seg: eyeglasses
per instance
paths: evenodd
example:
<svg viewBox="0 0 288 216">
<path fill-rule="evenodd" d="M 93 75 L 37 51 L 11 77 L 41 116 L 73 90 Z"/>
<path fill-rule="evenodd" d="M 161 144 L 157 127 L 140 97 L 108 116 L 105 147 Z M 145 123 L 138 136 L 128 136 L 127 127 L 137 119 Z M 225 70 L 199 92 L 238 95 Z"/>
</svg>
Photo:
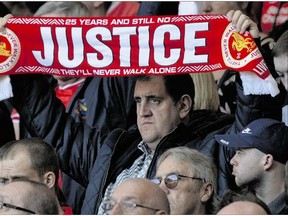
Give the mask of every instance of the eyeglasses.
<svg viewBox="0 0 288 216">
<path fill-rule="evenodd" d="M 174 189 L 178 185 L 178 181 L 182 179 L 183 178 L 188 178 L 198 180 L 205 182 L 206 182 L 206 180 L 202 178 L 194 177 L 187 176 L 178 174 L 171 174 L 167 176 L 164 179 L 164 180 L 166 187 L 170 189 Z M 160 185 L 163 179 L 160 177 L 158 178 L 156 178 L 152 179 L 153 182 L 159 185 Z"/>
<path fill-rule="evenodd" d="M 105 214 L 109 214 L 109 212 L 117 205 L 115 204 L 119 204 L 120 208 L 124 211 L 130 211 L 138 207 L 149 209 L 155 211 L 159 211 L 159 209 L 156 209 L 149 207 L 138 204 L 135 203 L 135 202 L 127 200 L 119 201 L 120 202 L 115 202 L 110 200 L 104 203 L 103 208 Z"/>
<path fill-rule="evenodd" d="M 32 214 L 36 214 L 35 212 L 28 209 L 27 209 L 20 207 L 10 204 L 6 203 L 0 201 L 0 210 L 4 208 L 9 208 L 18 210 L 26 212 Z"/>
</svg>

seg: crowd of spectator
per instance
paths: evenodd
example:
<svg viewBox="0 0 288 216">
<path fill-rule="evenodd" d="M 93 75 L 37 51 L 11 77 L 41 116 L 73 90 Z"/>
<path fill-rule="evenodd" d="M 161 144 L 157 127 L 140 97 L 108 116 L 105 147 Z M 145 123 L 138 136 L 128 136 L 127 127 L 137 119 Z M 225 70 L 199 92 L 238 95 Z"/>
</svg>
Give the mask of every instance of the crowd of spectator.
<svg viewBox="0 0 288 216">
<path fill-rule="evenodd" d="M 229 69 L 207 73 L 201 72 L 188 74 L 152 76 L 148 75 L 121 77 L 103 77 L 97 76 L 85 78 L 36 74 L 22 75 L 9 75 L 14 96 L 0 102 L 0 214 L 178 214 L 288 214 L 288 32 L 288 2 L 216 2 L 212 1 L 178 2 L 134 2 L 70 1 L 50 2 L 0 2 L 0 32 L 4 32 L 7 21 L 11 16 L 69 17 L 106 17 L 205 14 L 223 14 L 238 29 L 243 28 L 250 33 L 262 54 L 272 76 L 278 86 L 280 93 L 274 97 L 270 95 L 245 95 L 243 89 L 244 84 L 238 71 Z"/>
</svg>

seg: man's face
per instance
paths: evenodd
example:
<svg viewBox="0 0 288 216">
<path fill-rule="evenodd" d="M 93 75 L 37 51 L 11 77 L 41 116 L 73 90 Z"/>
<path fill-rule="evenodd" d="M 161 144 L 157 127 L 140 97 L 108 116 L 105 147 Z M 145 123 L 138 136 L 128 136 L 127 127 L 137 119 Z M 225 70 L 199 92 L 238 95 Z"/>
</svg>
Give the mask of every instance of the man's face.
<svg viewBox="0 0 288 216">
<path fill-rule="evenodd" d="M 239 10 L 240 8 L 237 3 L 238 2 L 230 1 L 204 1 L 206 2 L 201 2 L 200 10 L 202 14 L 221 14 L 226 15 L 228 11 L 233 10 Z"/>
<path fill-rule="evenodd" d="M 9 183 L 18 178 L 23 178 L 39 182 L 43 182 L 43 179 L 40 178 L 38 174 L 35 170 L 31 168 L 31 161 L 29 157 L 25 151 L 24 151 L 17 153 L 17 156 L 13 157 L 9 157 L 9 156 L 5 159 L 4 160 L 0 160 L 0 185 L 3 184 Z"/>
<path fill-rule="evenodd" d="M 148 81 L 137 81 L 135 88 L 134 97 L 136 101 L 137 107 L 137 124 L 143 140 L 147 143 L 152 150 L 155 149 L 160 140 L 174 129 L 181 122 L 179 113 L 180 109 L 179 103 L 175 103 L 166 91 L 163 78 L 161 77 L 154 77 Z"/>
<path fill-rule="evenodd" d="M 115 205 L 112 210 L 108 212 L 109 214 L 120 215 L 145 215 L 150 214 L 150 215 L 155 213 L 155 210 L 150 209 L 142 207 L 137 207 L 129 209 L 130 208 L 125 208 L 125 203 L 129 204 L 130 203 L 134 203 L 139 205 L 146 206 L 151 208 L 155 207 L 151 204 L 149 194 L 145 192 L 150 189 L 138 185 L 133 183 L 134 184 L 127 184 L 124 182 L 116 188 L 111 197 L 111 203 L 112 201 Z M 156 203 L 153 204 L 156 205 Z"/>
<path fill-rule="evenodd" d="M 235 177 L 235 181 L 238 187 L 239 186 L 246 185 L 251 183 L 255 183 L 261 177 L 262 173 L 261 162 L 260 164 L 261 158 L 264 154 L 257 149 L 255 148 L 250 148 L 248 149 L 240 149 L 236 150 L 236 154 L 234 156 L 230 161 L 230 163 L 233 167 L 233 171 L 232 173 Z"/>
<path fill-rule="evenodd" d="M 199 180 L 192 179 L 188 178 L 179 179 L 178 184 L 174 189 L 170 189 L 166 187 L 164 180 L 168 175 L 172 174 L 176 174 L 188 176 L 193 177 L 193 176 L 189 171 L 189 166 L 192 166 L 174 159 L 172 156 L 168 156 L 160 165 L 157 170 L 155 178 L 162 178 L 161 182 L 160 187 L 167 195 L 170 204 L 170 208 L 171 214 L 176 214 L 180 215 L 189 214 L 203 214 L 197 211 L 201 207 L 200 195 L 199 193 L 200 189 L 197 189 L 196 184 L 199 184 Z"/>
<path fill-rule="evenodd" d="M 278 74 L 280 77 L 280 79 L 286 90 L 288 91 L 288 56 L 287 54 L 283 54 L 277 57 L 274 57 L 274 59 L 275 69 Z"/>
<path fill-rule="evenodd" d="M 23 187 L 23 183 L 19 182 L 13 182 L 15 183 L 8 184 L 3 186 L 2 184 L 0 187 L 0 205 L 2 205 L 0 208 L 0 214 L 11 215 L 19 214 L 17 215 L 30 214 L 23 210 L 16 209 L 8 205 L 13 205 L 15 208 L 15 206 L 29 210 L 25 205 L 24 201 L 28 194 L 27 192 L 28 190 L 27 185 L 24 185 L 27 187 Z"/>
</svg>

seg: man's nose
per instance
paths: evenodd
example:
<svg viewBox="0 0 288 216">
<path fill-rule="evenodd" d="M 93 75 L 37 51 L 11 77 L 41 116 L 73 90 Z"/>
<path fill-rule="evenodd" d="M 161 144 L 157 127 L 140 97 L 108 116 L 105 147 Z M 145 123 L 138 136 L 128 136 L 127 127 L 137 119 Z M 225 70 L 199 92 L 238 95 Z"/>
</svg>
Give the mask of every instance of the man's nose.
<svg viewBox="0 0 288 216">
<path fill-rule="evenodd" d="M 235 156 L 231 158 L 230 163 L 233 167 L 234 166 L 238 163 L 237 162 L 235 158 Z"/>
<path fill-rule="evenodd" d="M 149 103 L 143 102 L 137 106 L 140 106 L 138 107 L 139 111 L 139 115 L 142 117 L 149 116 L 151 115 L 151 111 L 148 104 Z"/>
</svg>

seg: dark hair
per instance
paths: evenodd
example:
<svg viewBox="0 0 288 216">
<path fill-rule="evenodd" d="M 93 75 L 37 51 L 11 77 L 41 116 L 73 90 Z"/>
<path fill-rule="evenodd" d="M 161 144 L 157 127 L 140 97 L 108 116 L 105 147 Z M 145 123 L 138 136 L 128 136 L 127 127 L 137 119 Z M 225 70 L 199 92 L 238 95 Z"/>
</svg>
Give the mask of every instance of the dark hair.
<svg viewBox="0 0 288 216">
<path fill-rule="evenodd" d="M 26 193 L 23 201 L 24 207 L 40 215 L 51 215 L 49 214 L 55 215 L 59 214 L 58 205 L 58 200 L 54 192 L 49 189 L 45 184 L 38 182 L 26 179 L 15 179 L 12 183 L 18 182 L 22 182 L 29 185 L 31 187 L 25 187 L 26 191 L 25 190 Z"/>
<path fill-rule="evenodd" d="M 56 185 L 58 180 L 59 174 L 59 164 L 57 155 L 53 147 L 41 139 L 37 138 L 24 138 L 26 139 L 22 139 L 14 141 L 9 142 L 4 145 L 0 148 L 0 160 L 4 159 L 11 154 L 17 154 L 19 150 L 26 150 L 29 154 L 31 161 L 31 165 L 34 170 L 38 173 L 39 177 L 44 175 L 46 172 L 51 171 L 55 174 L 56 180 Z"/>
<path fill-rule="evenodd" d="M 263 208 L 267 214 L 271 214 L 271 213 L 267 205 L 261 200 L 253 193 L 246 188 L 244 188 L 239 191 L 237 191 L 227 190 L 222 197 L 221 201 L 220 199 L 214 208 L 215 212 L 214 211 L 215 215 L 217 213 L 223 208 L 233 202 L 240 201 L 248 201 L 257 204 Z"/>
<path fill-rule="evenodd" d="M 175 103 L 177 103 L 181 98 L 184 94 L 188 94 L 191 98 L 192 99 L 194 105 L 194 98 L 195 94 L 194 85 L 192 77 L 188 74 L 179 74 L 175 75 L 168 75 L 160 76 L 163 78 L 165 87 L 167 92 L 172 98 Z M 145 76 L 138 76 L 136 80 L 139 81 L 147 81 L 151 80 L 151 78 L 156 76 L 143 75 Z"/>
</svg>

